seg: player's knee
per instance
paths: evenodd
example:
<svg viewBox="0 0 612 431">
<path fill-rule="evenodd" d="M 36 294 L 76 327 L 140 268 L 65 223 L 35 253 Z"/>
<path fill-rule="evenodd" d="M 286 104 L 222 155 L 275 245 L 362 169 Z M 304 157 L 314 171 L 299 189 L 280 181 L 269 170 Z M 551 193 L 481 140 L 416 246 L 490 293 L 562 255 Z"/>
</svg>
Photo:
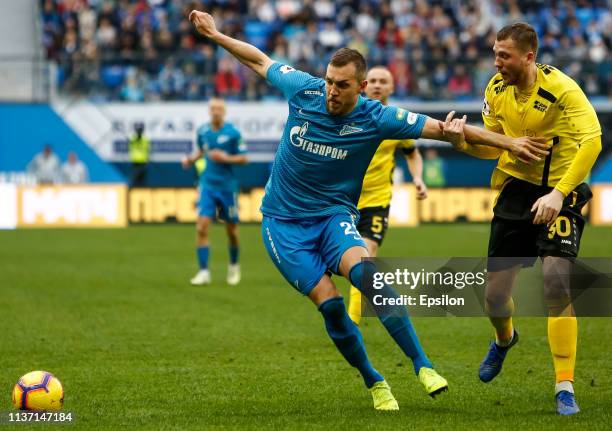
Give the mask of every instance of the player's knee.
<svg viewBox="0 0 612 431">
<path fill-rule="evenodd" d="M 545 271 L 544 276 L 544 297 L 547 302 L 566 302 L 570 300 L 570 291 L 569 284 L 570 286 L 569 274 L 555 271 L 549 272 Z"/>
<path fill-rule="evenodd" d="M 199 239 L 207 239 L 208 237 L 208 223 L 202 222 L 198 222 L 196 225 L 196 233 Z"/>
<path fill-rule="evenodd" d="M 368 253 L 371 257 L 375 257 L 377 255 L 378 249 L 378 244 L 374 241 L 373 241 L 366 238 L 363 240 L 365 241 L 368 252 Z"/>
<path fill-rule="evenodd" d="M 516 274 L 515 271 L 509 270 L 504 270 L 500 271 L 489 271 L 487 275 L 487 291 L 510 291 L 512 288 Z"/>
<path fill-rule="evenodd" d="M 308 293 L 308 296 L 314 304 L 318 307 L 323 303 L 332 298 L 341 297 L 341 295 L 329 276 L 324 275 L 314 288 Z"/>
<path fill-rule="evenodd" d="M 389 305 L 386 301 L 381 305 L 374 300 L 374 296 L 380 296 L 387 299 L 395 298 L 399 297 L 398 293 L 390 286 L 384 283 L 382 287 L 374 286 L 375 275 L 377 271 L 376 265 L 370 261 L 362 261 L 352 267 L 349 276 L 351 282 L 361 293 L 368 300 L 377 316 L 382 319 L 386 317 L 403 318 L 408 316 L 406 308 Z"/>
<path fill-rule="evenodd" d="M 485 292 L 485 298 L 487 306 L 503 305 L 510 301 L 513 282 L 513 278 L 510 274 L 503 272 L 490 272 L 488 275 L 487 286 Z"/>
<path fill-rule="evenodd" d="M 233 225 L 228 225 L 227 230 L 228 237 L 231 245 L 238 245 L 239 237 L 238 232 L 238 228 L 236 224 L 231 224 Z"/>
<path fill-rule="evenodd" d="M 349 281 L 363 293 L 364 293 L 364 287 L 369 283 L 364 283 L 364 281 L 373 280 L 374 273 L 376 272 L 376 267 L 374 263 L 366 260 L 367 261 L 362 261 L 354 265 L 349 271 Z"/>
<path fill-rule="evenodd" d="M 550 304 L 556 304 L 556 303 L 568 305 L 571 301 L 571 296 L 569 292 L 569 289 L 564 283 L 557 280 L 552 280 L 550 281 L 545 281 L 544 286 L 544 297 L 546 302 Z"/>
</svg>

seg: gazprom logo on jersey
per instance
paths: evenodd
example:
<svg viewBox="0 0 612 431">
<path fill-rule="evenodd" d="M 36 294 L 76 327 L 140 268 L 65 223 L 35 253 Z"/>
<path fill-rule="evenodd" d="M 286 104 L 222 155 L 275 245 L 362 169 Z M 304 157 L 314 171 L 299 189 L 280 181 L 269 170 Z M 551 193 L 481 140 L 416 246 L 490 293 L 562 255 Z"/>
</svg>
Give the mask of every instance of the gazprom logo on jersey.
<svg viewBox="0 0 612 431">
<path fill-rule="evenodd" d="M 309 122 L 305 122 L 302 126 L 295 126 L 291 128 L 289 137 L 291 144 L 305 151 L 334 159 L 344 160 L 348 154 L 348 150 L 339 149 L 331 146 L 315 143 L 304 138 L 309 126 Z"/>
</svg>

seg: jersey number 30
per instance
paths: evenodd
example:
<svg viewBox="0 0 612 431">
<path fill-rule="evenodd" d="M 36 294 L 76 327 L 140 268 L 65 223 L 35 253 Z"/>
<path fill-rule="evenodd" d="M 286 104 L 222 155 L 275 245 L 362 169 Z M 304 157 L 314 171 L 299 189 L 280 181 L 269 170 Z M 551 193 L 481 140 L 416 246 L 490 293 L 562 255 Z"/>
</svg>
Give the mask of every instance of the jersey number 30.
<svg viewBox="0 0 612 431">
<path fill-rule="evenodd" d="M 560 237 L 568 237 L 571 233 L 571 227 L 570 220 L 565 216 L 559 216 L 552 224 L 549 229 L 548 238 L 551 239 L 556 235 Z"/>
</svg>

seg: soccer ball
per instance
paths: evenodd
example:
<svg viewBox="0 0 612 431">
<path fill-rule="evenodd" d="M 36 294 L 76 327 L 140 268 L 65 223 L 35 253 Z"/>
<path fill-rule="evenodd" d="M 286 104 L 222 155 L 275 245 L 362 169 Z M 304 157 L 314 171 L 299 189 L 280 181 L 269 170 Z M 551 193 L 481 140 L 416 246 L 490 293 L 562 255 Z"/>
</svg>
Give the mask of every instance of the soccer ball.
<svg viewBox="0 0 612 431">
<path fill-rule="evenodd" d="M 64 390 L 59 380 L 50 373 L 43 371 L 33 371 L 21 377 L 14 387 L 12 394 L 12 399 L 14 407 L 21 410 L 35 410 L 39 411 L 58 410 L 62 408 L 64 396 Z"/>
</svg>

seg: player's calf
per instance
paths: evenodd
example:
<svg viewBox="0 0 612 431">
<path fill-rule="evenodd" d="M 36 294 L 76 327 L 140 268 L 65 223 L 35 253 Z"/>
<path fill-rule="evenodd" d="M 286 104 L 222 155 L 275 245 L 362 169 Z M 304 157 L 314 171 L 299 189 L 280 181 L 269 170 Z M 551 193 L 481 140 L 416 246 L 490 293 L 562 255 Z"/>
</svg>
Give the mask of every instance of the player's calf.
<svg viewBox="0 0 612 431">
<path fill-rule="evenodd" d="M 385 380 L 373 367 L 368 358 L 361 334 L 358 328 L 350 319 L 346 311 L 343 298 L 338 296 L 327 300 L 319 305 L 319 310 L 323 316 L 328 334 L 340 352 L 350 365 L 358 369 L 364 380 L 365 385 L 369 388 L 373 387 L 376 382 Z"/>
<path fill-rule="evenodd" d="M 422 367 L 433 368 L 422 347 L 407 312 L 406 308 L 402 306 L 385 307 L 375 306 L 374 309 L 381 322 L 387 331 L 401 349 L 413 362 L 415 373 L 417 376 Z M 350 280 L 373 305 L 374 303 L 373 298 L 374 294 L 381 295 L 389 298 L 398 296 L 396 292 L 390 287 L 385 285 L 382 289 L 375 290 L 364 286 L 363 280 L 372 279 L 371 275 L 367 275 L 376 270 L 375 265 L 371 262 L 365 261 L 357 264 L 352 267 L 349 274 Z"/>
</svg>

